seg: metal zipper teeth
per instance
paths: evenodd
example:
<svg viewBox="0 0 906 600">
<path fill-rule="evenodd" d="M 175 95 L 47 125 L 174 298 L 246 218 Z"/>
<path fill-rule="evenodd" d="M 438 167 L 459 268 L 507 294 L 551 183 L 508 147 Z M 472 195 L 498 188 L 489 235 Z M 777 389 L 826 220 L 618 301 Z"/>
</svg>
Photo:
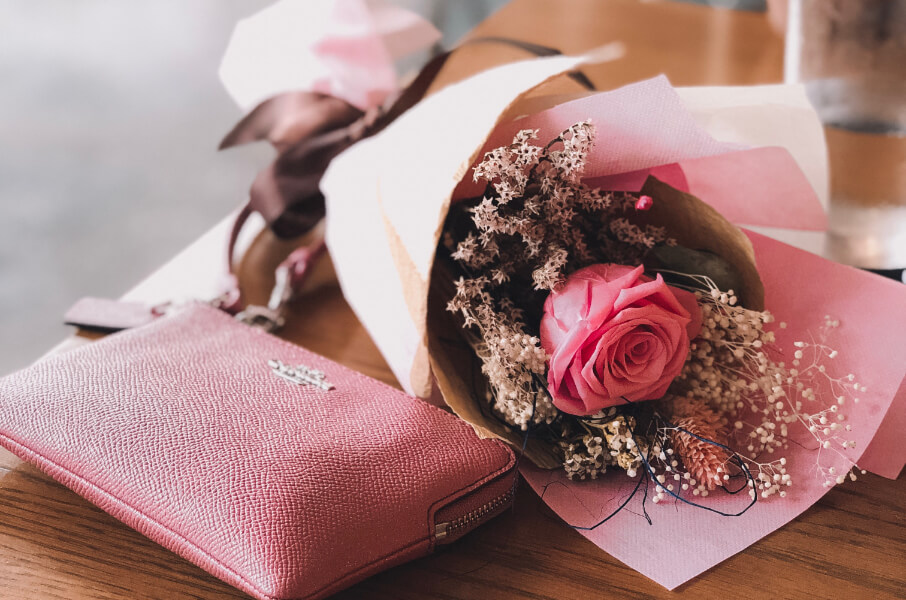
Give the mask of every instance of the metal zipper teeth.
<svg viewBox="0 0 906 600">
<path fill-rule="evenodd" d="M 476 523 L 489 514 L 508 503 L 513 499 L 513 491 L 509 489 L 506 493 L 458 518 L 451 521 L 436 524 L 435 529 L 435 539 L 443 539 L 460 529 L 467 527 Z"/>
</svg>

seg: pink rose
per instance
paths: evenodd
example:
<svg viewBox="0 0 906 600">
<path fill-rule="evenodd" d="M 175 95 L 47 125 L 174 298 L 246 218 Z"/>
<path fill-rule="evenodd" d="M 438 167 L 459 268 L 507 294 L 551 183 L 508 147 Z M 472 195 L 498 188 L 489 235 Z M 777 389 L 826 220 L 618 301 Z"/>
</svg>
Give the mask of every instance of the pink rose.
<svg viewBox="0 0 906 600">
<path fill-rule="evenodd" d="M 554 404 L 565 413 L 591 415 L 608 406 L 660 398 L 681 371 L 689 352 L 690 340 L 698 334 L 701 326 L 701 314 L 693 293 L 667 286 L 659 274 L 654 281 L 643 275 L 643 267 L 634 268 L 615 264 L 598 264 L 581 269 L 572 274 L 560 290 L 550 294 L 545 303 L 540 329 L 541 345 L 550 356 L 548 367 L 548 385 Z"/>
</svg>

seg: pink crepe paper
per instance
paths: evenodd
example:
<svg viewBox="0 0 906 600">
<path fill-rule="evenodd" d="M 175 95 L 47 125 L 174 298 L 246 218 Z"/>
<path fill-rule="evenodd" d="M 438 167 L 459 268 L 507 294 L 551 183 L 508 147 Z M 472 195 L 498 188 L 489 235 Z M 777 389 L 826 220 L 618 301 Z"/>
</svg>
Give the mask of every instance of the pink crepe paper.
<svg viewBox="0 0 906 600">
<path fill-rule="evenodd" d="M 390 94 L 398 90 L 398 79 L 394 63 L 397 59 L 430 46 L 442 37 L 430 23 L 413 13 L 383 0 L 335 0 L 331 1 L 281 0 L 237 24 L 223 58 L 219 73 L 223 84 L 239 105 L 247 110 L 280 93 L 291 91 L 314 91 L 336 96 L 363 110 L 379 105 Z"/>
<path fill-rule="evenodd" d="M 897 479 L 906 464 L 906 453 L 903 449 L 903 439 L 906 428 L 906 380 L 905 378 L 881 426 L 860 460 L 860 466 L 864 469 L 890 479 Z"/>
<path fill-rule="evenodd" d="M 766 288 L 766 304 L 779 320 L 788 323 L 787 329 L 776 328 L 778 347 L 792 353 L 792 341 L 805 340 L 822 325 L 824 314 L 840 320 L 840 327 L 831 331 L 829 343 L 840 352 L 828 367 L 837 377 L 855 373 L 857 381 L 868 388 L 858 404 L 848 403 L 842 411 L 853 428 L 847 435 L 857 443 L 847 455 L 857 461 L 877 431 L 906 377 L 906 355 L 902 345 L 906 330 L 906 287 L 889 280 L 832 262 L 761 235 L 747 232 L 755 247 L 758 265 Z M 815 472 L 817 445 L 803 429 L 798 438 L 805 448 L 792 444 L 784 454 L 794 484 L 783 499 L 775 497 L 757 503 L 741 517 L 727 517 L 681 503 L 645 504 L 653 523 L 649 526 L 643 517 L 641 492 L 610 520 L 591 531 L 579 532 L 607 552 L 670 590 L 737 553 L 796 517 L 828 492 Z M 620 473 L 609 473 L 596 481 L 570 482 L 562 471 L 545 471 L 524 463 L 521 471 L 529 483 L 558 515 L 571 525 L 587 528 L 613 512 L 638 482 Z M 738 512 L 749 500 L 745 492 L 733 497 L 719 491 L 699 502 L 726 512 Z M 824 450 L 822 463 L 845 471 L 846 462 Z M 897 440 L 889 439 L 876 451 L 894 454 Z"/>
<path fill-rule="evenodd" d="M 615 191 L 639 192 L 646 178 L 651 175 L 679 190 L 689 193 L 710 204 L 731 222 L 747 225 L 821 231 L 826 230 L 827 218 L 815 193 L 805 176 L 787 150 L 777 147 L 762 147 L 671 163 L 626 173 L 584 179 L 585 183 L 592 187 Z M 796 198 L 796 202 L 788 202 L 789 198 Z"/>
<path fill-rule="evenodd" d="M 737 144 L 719 142 L 707 133 L 691 115 L 665 77 L 660 76 L 612 91 L 581 98 L 499 126 L 484 145 L 481 155 L 494 148 L 509 144 L 517 131 L 524 129 L 539 129 L 538 139 L 550 140 L 573 124 L 591 118 L 597 130 L 596 143 L 589 156 L 584 177 L 589 186 L 622 191 L 638 191 L 649 173 L 711 204 L 733 223 L 812 230 L 825 230 L 826 218 L 818 198 L 792 156 L 783 148 L 747 149 Z M 478 196 L 484 190 L 468 176 L 455 188 L 454 199 Z"/>
<path fill-rule="evenodd" d="M 663 75 L 655 78 L 603 93 L 596 94 L 561 104 L 538 113 L 497 126 L 485 144 L 481 154 L 494 148 L 510 144 L 515 134 L 522 129 L 539 129 L 538 139 L 550 140 L 575 123 L 592 118 L 597 131 L 597 141 L 588 158 L 585 177 L 594 177 L 629 172 L 688 159 L 710 156 L 740 149 L 738 145 L 719 142 L 705 132 L 683 105 L 681 100 Z M 467 176 L 454 191 L 454 199 L 480 195 L 482 187 Z"/>
</svg>

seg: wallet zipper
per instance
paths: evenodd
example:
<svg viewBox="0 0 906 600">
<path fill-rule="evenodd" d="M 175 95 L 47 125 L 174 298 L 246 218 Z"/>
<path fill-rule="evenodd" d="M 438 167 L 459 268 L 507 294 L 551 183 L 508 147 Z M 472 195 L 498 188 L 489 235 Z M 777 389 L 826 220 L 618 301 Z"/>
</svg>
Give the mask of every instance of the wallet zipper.
<svg viewBox="0 0 906 600">
<path fill-rule="evenodd" d="M 496 510 L 510 503 L 513 498 L 513 491 L 511 487 L 502 495 L 490 501 L 458 518 L 445 522 L 439 523 L 435 525 L 435 540 L 441 540 L 456 533 L 462 529 L 477 526 L 484 520 L 494 514 Z"/>
</svg>

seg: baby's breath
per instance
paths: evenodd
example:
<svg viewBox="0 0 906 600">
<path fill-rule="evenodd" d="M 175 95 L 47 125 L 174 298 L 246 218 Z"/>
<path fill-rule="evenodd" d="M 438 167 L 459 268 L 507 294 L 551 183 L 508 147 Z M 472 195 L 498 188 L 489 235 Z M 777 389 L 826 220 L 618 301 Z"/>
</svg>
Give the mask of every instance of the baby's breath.
<svg viewBox="0 0 906 600">
<path fill-rule="evenodd" d="M 775 320 L 768 311 L 754 311 L 739 306 L 733 290 L 721 291 L 709 278 L 697 277 L 705 291 L 695 291 L 704 317 L 701 333 L 691 344 L 689 360 L 673 388 L 690 398 L 700 399 L 728 419 L 728 442 L 750 469 L 755 480 L 751 485 L 750 494 L 765 498 L 775 495 L 784 496 L 794 480 L 786 470 L 787 459 L 784 455 L 799 434 L 807 431 L 816 446 L 816 471 L 826 487 L 844 482 L 848 473 L 855 479 L 856 465 L 847 452 L 856 445 L 846 434 L 850 429 L 843 408 L 854 393 L 863 389 L 852 376 L 834 377 L 830 363 L 839 353 L 824 342 L 830 330 L 840 324 L 827 316 L 819 332 L 819 340 L 793 342 L 792 359 L 789 364 L 781 360 L 774 333 L 766 327 Z M 818 398 L 834 398 L 831 404 L 822 406 Z M 840 472 L 840 460 L 849 467 Z M 835 456 L 827 461 L 826 453 L 831 453 Z"/>
</svg>

